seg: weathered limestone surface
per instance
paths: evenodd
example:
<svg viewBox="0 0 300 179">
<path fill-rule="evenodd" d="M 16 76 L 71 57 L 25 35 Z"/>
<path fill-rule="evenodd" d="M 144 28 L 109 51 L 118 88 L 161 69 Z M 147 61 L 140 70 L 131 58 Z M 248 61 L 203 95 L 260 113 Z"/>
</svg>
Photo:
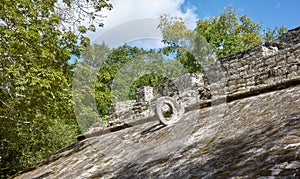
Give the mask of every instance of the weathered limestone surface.
<svg viewBox="0 0 300 179">
<path fill-rule="evenodd" d="M 300 178 L 300 27 L 290 31 L 279 38 L 262 46 L 258 46 L 227 58 L 218 60 L 216 64 L 206 69 L 206 76 L 199 76 L 192 74 L 188 74 L 177 79 L 172 79 L 157 88 L 146 87 L 138 92 L 138 100 L 113 104 L 111 118 L 113 122 L 108 125 L 113 125 L 123 120 L 134 120 L 152 115 L 155 99 L 161 96 L 171 96 L 187 109 L 191 104 L 205 102 L 211 104 L 203 107 L 190 108 L 176 124 L 164 126 L 157 121 L 153 121 L 114 132 L 85 139 L 59 151 L 51 157 L 16 175 L 12 178 L 130 178 L 288 178 Z M 216 103 L 210 101 L 222 97 L 223 101 Z"/>
<path fill-rule="evenodd" d="M 120 178 L 215 178 L 219 177 L 226 178 L 232 177 L 243 178 L 262 178 L 267 176 L 296 178 L 300 176 L 300 86 L 298 86 L 263 94 L 208 108 L 187 113 L 179 122 L 173 125 L 164 127 L 157 122 L 150 122 L 145 124 L 77 142 L 71 146 L 60 151 L 46 160 L 16 178 Z"/>
</svg>

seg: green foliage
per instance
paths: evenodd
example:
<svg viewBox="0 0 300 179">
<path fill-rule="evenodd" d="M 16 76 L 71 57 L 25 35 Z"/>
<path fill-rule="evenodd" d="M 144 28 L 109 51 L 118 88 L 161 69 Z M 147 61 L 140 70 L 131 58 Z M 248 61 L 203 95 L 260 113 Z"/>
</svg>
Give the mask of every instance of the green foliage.
<svg viewBox="0 0 300 179">
<path fill-rule="evenodd" d="M 190 31 L 181 17 L 170 17 L 164 14 L 160 18 L 160 23 L 158 27 L 159 27 L 162 33 L 163 37 L 162 43 L 163 42 L 174 48 L 179 47 L 177 46 L 182 46 L 186 47 L 189 40 L 193 37 L 193 33 L 191 29 Z"/>
<path fill-rule="evenodd" d="M 176 61 L 169 61 L 161 54 L 152 50 L 147 51 L 139 48 L 126 45 L 124 45 L 114 49 L 110 49 L 104 44 L 95 44 L 89 47 L 86 51 L 82 53 L 82 61 L 77 65 L 80 69 L 75 72 L 76 79 L 73 81 L 81 85 L 73 85 L 73 89 L 76 86 L 76 96 L 78 100 L 78 114 L 75 112 L 77 117 L 82 118 L 82 127 L 84 131 L 94 122 L 99 120 L 99 114 L 104 120 L 106 115 L 108 115 L 111 103 L 135 98 L 136 88 L 143 86 L 156 86 L 171 77 L 178 77 L 186 72 L 183 68 L 181 64 Z M 96 100 L 93 102 L 93 95 Z"/>
<path fill-rule="evenodd" d="M 219 16 L 204 20 L 199 20 L 197 23 L 197 27 L 193 30 L 188 29 L 182 18 L 178 17 L 170 17 L 166 15 L 161 16 L 161 21 L 159 27 L 163 35 L 163 40 L 161 41 L 168 45 L 161 50 L 162 53 L 175 56 L 176 60 L 183 64 L 189 73 L 199 73 L 203 72 L 203 67 L 212 63 L 213 63 L 215 58 L 220 58 L 225 57 L 237 52 L 249 49 L 251 47 L 262 44 L 263 42 L 271 40 L 277 37 L 286 31 L 285 27 L 276 28 L 272 30 L 268 28 L 263 31 L 263 35 L 261 35 L 261 24 L 253 22 L 250 18 L 245 15 L 239 15 L 232 7 L 226 7 L 224 11 Z"/>
<path fill-rule="evenodd" d="M 261 24 L 257 24 L 255 23 L 245 15 L 239 16 L 234 9 L 230 7 L 226 7 L 224 12 L 219 15 L 220 16 L 210 18 L 209 20 L 199 20 L 197 23 L 196 32 L 201 36 L 203 36 L 215 51 L 218 57 L 225 57 L 236 52 L 245 50 L 249 48 L 262 43 L 261 37 L 260 36 Z"/>
<path fill-rule="evenodd" d="M 129 99 L 135 99 L 136 95 L 136 89 L 145 86 L 149 86 L 154 87 L 159 85 L 166 81 L 168 79 L 167 77 L 157 73 L 148 73 L 143 75 L 134 81 L 134 83 L 130 86 Z"/>
<path fill-rule="evenodd" d="M 115 96 L 112 92 L 113 85 L 115 78 L 119 71 L 124 65 L 129 63 L 139 56 L 145 54 L 146 52 L 145 50 L 137 48 L 138 47 L 131 47 L 125 44 L 125 45 L 119 47 L 115 49 L 112 49 L 111 52 L 103 62 L 100 66 L 99 70 L 97 75 L 99 80 L 97 84 L 98 88 L 96 90 L 96 95 L 97 105 L 99 110 L 102 115 L 104 115 L 108 114 L 110 105 L 114 100 Z M 122 77 L 122 83 L 125 83 L 126 77 Z M 118 91 L 121 91 L 125 89 L 119 88 Z M 125 90 L 124 93 L 126 93 Z"/>
<path fill-rule="evenodd" d="M 267 28 L 263 30 L 263 42 L 267 42 L 273 40 L 278 37 L 282 35 L 283 33 L 287 32 L 287 28 L 283 26 L 279 28 L 277 27 L 276 27 L 273 29 Z"/>
<path fill-rule="evenodd" d="M 81 57 L 81 61 L 76 63 L 76 68 L 74 69 L 73 84 L 73 91 L 74 107 L 77 120 L 80 127 L 83 132 L 87 130 L 91 124 L 99 120 L 99 116 L 108 114 L 111 102 L 110 95 L 110 91 L 107 85 L 103 84 L 98 78 L 98 71 L 101 65 L 107 58 L 110 53 L 110 49 L 104 44 L 98 45 L 97 44 L 93 46 L 88 46 L 85 51 L 82 52 Z"/>
<path fill-rule="evenodd" d="M 135 94 L 133 89 L 135 85 L 142 86 L 150 86 L 157 85 L 165 80 L 165 79 L 178 77 L 186 73 L 186 71 L 181 64 L 176 61 L 171 60 L 159 53 L 150 51 L 145 54 L 140 55 L 125 64 L 118 72 L 115 77 L 113 85 L 112 94 L 114 102 L 127 100 L 134 98 Z"/>
<path fill-rule="evenodd" d="M 210 64 L 214 61 L 214 53 L 210 46 L 207 42 L 206 39 L 194 31 L 188 29 L 182 18 L 172 17 L 168 17 L 167 15 L 163 15 L 160 20 L 161 20 L 159 27 L 162 32 L 163 36 L 163 42 L 167 44 L 167 47 L 163 48 L 161 52 L 167 55 L 175 55 L 176 60 L 180 62 L 185 68 L 188 72 L 193 73 L 199 73 L 203 72 L 203 66 Z"/>
<path fill-rule="evenodd" d="M 73 81 L 73 89 L 76 100 L 75 105 L 75 112 L 80 126 L 83 131 L 87 130 L 90 125 L 94 122 L 99 120 L 99 116 L 103 119 L 105 119 L 105 115 L 109 115 L 110 106 L 112 102 L 112 87 L 115 77 L 122 66 L 136 58 L 137 56 L 147 53 L 142 49 L 135 47 L 131 47 L 127 45 L 124 45 L 114 49 L 110 49 L 104 44 L 94 44 L 93 46 L 89 46 L 86 50 L 82 52 L 81 57 L 80 63 L 76 64 L 75 77 Z"/>
<path fill-rule="evenodd" d="M 0 177 L 5 178 L 19 170 L 23 169 L 74 141 L 79 131 L 73 111 L 71 87 L 71 79 L 73 66 L 68 63 L 72 55 L 80 55 L 80 51 L 90 42 L 84 35 L 87 29 L 82 26 L 79 29 L 79 34 L 77 34 L 69 28 L 62 27 L 68 24 L 68 19 L 64 14 L 76 9 L 75 3 L 79 2 L 74 0 L 59 2 L 70 7 L 69 11 L 61 12 L 56 8 L 58 4 L 57 0 L 38 1 L 40 0 L 20 0 L 16 1 L 4 0 L 0 4 L 0 107 Z M 102 1 L 90 1 L 95 8 L 102 9 L 99 7 L 111 6 L 101 3 L 108 3 L 104 0 Z M 78 21 L 73 17 L 72 21 Z"/>
</svg>

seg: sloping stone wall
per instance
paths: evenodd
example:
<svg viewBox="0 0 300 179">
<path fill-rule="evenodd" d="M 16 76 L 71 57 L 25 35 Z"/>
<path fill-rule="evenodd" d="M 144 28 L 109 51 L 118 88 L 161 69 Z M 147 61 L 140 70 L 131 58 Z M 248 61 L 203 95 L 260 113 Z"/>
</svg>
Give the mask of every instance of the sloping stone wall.
<svg viewBox="0 0 300 179">
<path fill-rule="evenodd" d="M 79 179 L 85 178 L 92 179 L 101 178 L 105 179 L 112 178 L 171 178 L 258 178 L 262 179 L 271 178 L 300 178 L 300 85 L 285 89 L 233 101 L 226 106 L 220 105 L 188 112 L 178 123 L 164 127 L 154 121 L 104 135 L 92 137 L 75 143 L 59 151 L 50 157 L 13 177 L 19 179 L 51 179 L 56 178 Z"/>
<path fill-rule="evenodd" d="M 171 79 L 157 88 L 145 88 L 140 91 L 140 98 L 136 101 L 130 101 L 113 104 L 111 119 L 132 120 L 152 115 L 152 107 L 156 98 L 165 95 L 171 96 L 183 105 L 189 106 L 193 101 L 213 104 L 212 100 L 220 98 L 224 99 L 223 104 L 209 105 L 201 109 L 197 106 L 184 114 L 178 122 L 172 125 L 163 126 L 156 121 L 152 121 L 104 135 L 91 137 L 73 144 L 59 151 L 51 157 L 12 177 L 19 178 L 177 178 L 296 178 L 300 178 L 300 35 L 300 27 L 290 31 L 279 38 L 262 46 L 258 46 L 224 59 L 220 59 L 213 65 L 205 70 L 205 76 L 200 76 L 189 74 L 177 79 Z"/>
</svg>

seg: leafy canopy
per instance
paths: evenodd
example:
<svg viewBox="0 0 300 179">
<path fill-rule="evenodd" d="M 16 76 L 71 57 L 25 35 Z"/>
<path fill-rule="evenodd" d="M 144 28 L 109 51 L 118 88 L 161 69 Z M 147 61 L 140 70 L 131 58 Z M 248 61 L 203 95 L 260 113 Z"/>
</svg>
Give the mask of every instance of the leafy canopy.
<svg viewBox="0 0 300 179">
<path fill-rule="evenodd" d="M 261 24 L 257 24 L 255 23 L 245 15 L 239 16 L 232 7 L 227 7 L 224 12 L 217 17 L 213 17 L 208 20 L 198 20 L 197 25 L 196 32 L 200 35 L 205 37 L 208 43 L 214 48 L 216 52 L 218 57 L 224 57 L 236 52 L 240 51 L 245 50 L 251 47 L 262 43 L 261 41 L 260 34 Z"/>
<path fill-rule="evenodd" d="M 89 44 L 89 39 L 84 36 L 85 30 L 92 30 L 93 24 L 99 24 L 102 18 L 100 11 L 104 8 L 112 9 L 107 0 L 62 0 L 64 1 L 50 0 L 43 1 L 37 0 L 20 0 L 16 1 L 6 0 L 2 0 L 0 4 L 0 117 L 0 178 L 4 178 L 24 168 L 49 155 L 60 148 L 67 145 L 75 139 L 79 131 L 73 111 L 71 97 L 71 79 L 73 66 L 68 63 L 72 55 L 80 55 L 81 51 Z M 87 16 L 91 23 L 86 27 L 80 25 L 80 21 Z M 91 8 L 91 13 L 83 11 L 87 7 Z M 79 25 L 78 28 L 74 29 L 74 24 Z"/>
<path fill-rule="evenodd" d="M 203 20 L 198 20 L 196 29 L 188 29 L 182 18 L 178 17 L 170 17 L 166 15 L 161 16 L 161 22 L 159 27 L 163 35 L 163 42 L 168 46 L 163 49 L 164 54 L 175 54 L 176 58 L 187 68 L 189 72 L 201 72 L 202 66 L 211 63 L 213 58 L 220 58 L 228 56 L 234 53 L 248 49 L 251 47 L 262 44 L 264 42 L 274 39 L 286 31 L 286 27 L 276 27 L 273 29 L 267 28 L 262 31 L 262 24 L 253 22 L 247 15 L 240 15 L 231 7 L 226 7 L 220 15 Z M 217 55 L 213 56 L 212 50 Z"/>
</svg>

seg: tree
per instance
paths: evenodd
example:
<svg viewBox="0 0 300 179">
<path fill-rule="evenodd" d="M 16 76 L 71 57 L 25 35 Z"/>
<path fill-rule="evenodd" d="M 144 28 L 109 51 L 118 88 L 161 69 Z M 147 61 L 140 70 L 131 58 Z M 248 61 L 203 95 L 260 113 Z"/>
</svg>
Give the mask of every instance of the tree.
<svg viewBox="0 0 300 179">
<path fill-rule="evenodd" d="M 156 86 L 160 84 L 166 80 L 170 78 L 175 78 L 187 73 L 182 64 L 178 63 L 178 61 L 171 60 L 165 57 L 161 54 L 154 51 L 147 51 L 146 53 L 138 56 L 134 58 L 130 61 L 123 65 L 119 70 L 115 76 L 113 85 L 112 94 L 114 102 L 127 100 L 130 99 L 135 99 L 136 88 L 143 86 Z"/>
<path fill-rule="evenodd" d="M 1 122 L 0 129 L 0 177 L 4 178 L 51 154 L 51 153 L 68 144 L 74 140 L 79 131 L 73 111 L 71 87 L 72 66 L 69 61 L 72 55 L 80 55 L 81 50 L 85 48 L 89 43 L 89 39 L 83 35 L 89 28 L 80 25 L 76 32 L 71 29 L 72 24 L 67 25 L 71 20 L 77 22 L 86 15 L 92 19 L 102 19 L 97 13 L 104 8 L 110 9 L 111 5 L 106 0 L 82 1 L 69 0 L 63 1 L 49 0 L 45 1 L 35 0 L 21 0 L 17 1 L 3 0 L 0 4 L 0 82 L 0 118 Z M 63 17 L 60 9 L 56 9 L 59 3 L 70 9 L 66 12 L 71 14 L 75 8 L 83 10 L 82 3 L 84 2 L 90 4 L 94 8 L 93 14 L 81 14 L 75 12 L 77 19 L 67 19 Z M 90 27 L 95 23 L 92 21 Z"/>
<path fill-rule="evenodd" d="M 79 110 L 77 118 L 81 121 L 80 126 L 83 131 L 87 130 L 90 125 L 94 122 L 101 120 L 105 123 L 105 116 L 109 114 L 110 106 L 113 101 L 113 96 L 112 92 L 113 84 L 115 77 L 122 66 L 131 61 L 138 56 L 147 52 L 142 49 L 135 47 L 131 47 L 126 44 L 117 48 L 109 49 L 107 45 L 103 44 L 95 44 L 88 46 L 85 51 L 83 51 L 81 55 L 81 62 L 76 64 L 75 76 L 73 84 L 73 88 L 75 91 L 75 96 L 77 103 L 76 109 Z"/>
<path fill-rule="evenodd" d="M 80 62 L 76 62 L 76 68 L 74 69 L 73 84 L 72 88 L 73 88 L 74 109 L 76 116 L 76 118 L 81 129 L 84 132 L 89 128 L 91 124 L 100 120 L 102 116 L 108 114 L 110 105 L 111 103 L 110 90 L 107 84 L 102 83 L 103 76 L 99 77 L 99 70 L 102 64 L 104 63 L 111 51 L 104 43 L 102 44 L 96 44 L 88 46 L 85 51 L 83 51 L 81 55 Z"/>
<path fill-rule="evenodd" d="M 276 38 L 277 38 L 287 31 L 287 28 L 283 26 L 281 27 L 276 27 L 274 28 L 275 29 L 267 28 L 263 30 L 263 34 L 262 38 L 263 42 L 267 42 L 275 39 Z"/>
<path fill-rule="evenodd" d="M 245 50 L 256 45 L 262 44 L 262 40 L 260 35 L 261 25 L 260 23 L 257 24 L 255 23 L 245 15 L 239 16 L 234 9 L 230 7 L 226 7 L 223 13 L 216 17 L 213 17 L 208 20 L 200 20 L 197 22 L 197 26 L 195 30 L 199 35 L 203 36 L 215 51 L 218 57 L 225 57 L 232 54 L 236 52 Z"/>
<path fill-rule="evenodd" d="M 215 57 L 214 52 L 204 37 L 195 32 L 195 30 L 189 30 L 182 18 L 178 17 L 170 17 L 166 15 L 161 16 L 159 27 L 163 35 L 163 40 L 161 41 L 168 45 L 161 50 L 162 53 L 168 55 L 175 55 L 176 60 L 180 62 L 185 68 L 188 72 L 193 73 L 199 73 L 203 72 L 203 66 L 213 63 Z"/>
<path fill-rule="evenodd" d="M 203 66 L 213 63 L 215 58 L 220 58 L 225 57 L 237 52 L 249 49 L 251 47 L 262 44 L 264 42 L 274 39 L 286 31 L 285 27 L 271 29 L 269 28 L 262 31 L 264 32 L 261 36 L 262 24 L 253 22 L 247 15 L 238 15 L 236 11 L 231 7 L 226 7 L 220 15 L 206 20 L 199 20 L 197 23 L 197 27 L 193 30 L 188 29 L 182 18 L 178 17 L 170 17 L 166 15 L 161 16 L 161 21 L 159 27 L 163 35 L 163 42 L 168 45 L 161 50 L 164 54 L 175 56 L 176 59 L 181 62 L 188 71 L 189 72 L 197 73 L 202 72 Z"/>
</svg>

